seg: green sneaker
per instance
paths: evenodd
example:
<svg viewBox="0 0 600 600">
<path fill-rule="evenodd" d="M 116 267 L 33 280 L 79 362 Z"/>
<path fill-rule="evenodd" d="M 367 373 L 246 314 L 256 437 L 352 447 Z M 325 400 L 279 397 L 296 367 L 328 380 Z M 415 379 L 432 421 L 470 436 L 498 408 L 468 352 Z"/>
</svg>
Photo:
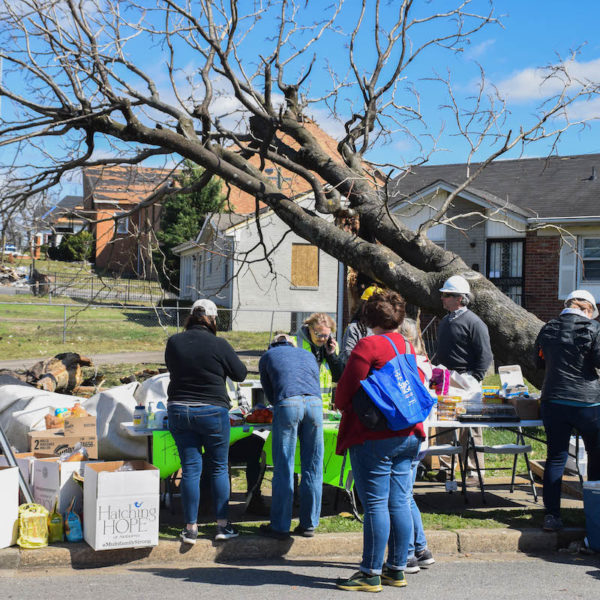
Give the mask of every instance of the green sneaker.
<svg viewBox="0 0 600 600">
<path fill-rule="evenodd" d="M 378 592 L 382 591 L 381 578 L 379 575 L 369 575 L 360 571 L 359 571 L 347 579 L 339 578 L 336 583 L 336 587 L 339 589 L 351 591 Z"/>
<path fill-rule="evenodd" d="M 400 570 L 393 570 L 385 566 L 384 565 L 383 570 L 381 577 L 381 581 L 383 585 L 398 587 L 405 587 L 407 584 L 405 576 L 404 571 Z"/>
</svg>

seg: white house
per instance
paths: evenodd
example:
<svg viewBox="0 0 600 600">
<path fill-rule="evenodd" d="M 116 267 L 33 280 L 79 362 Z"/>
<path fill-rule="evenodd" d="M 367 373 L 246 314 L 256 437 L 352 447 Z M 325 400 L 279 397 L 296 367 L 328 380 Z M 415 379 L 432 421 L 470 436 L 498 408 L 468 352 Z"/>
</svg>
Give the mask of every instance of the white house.
<svg viewBox="0 0 600 600">
<path fill-rule="evenodd" d="M 212 299 L 218 306 L 231 309 L 231 326 L 233 330 L 252 331 L 284 330 L 294 332 L 303 319 L 313 312 L 337 313 L 338 293 L 338 261 L 291 232 L 285 223 L 268 208 L 262 208 L 257 222 L 256 215 L 214 214 L 208 218 L 195 240 L 186 242 L 173 249 L 180 257 L 180 298 L 192 300 L 203 297 Z M 312 194 L 305 194 L 297 202 L 311 209 L 314 205 Z M 260 244 L 259 224 L 264 246 Z"/>
</svg>

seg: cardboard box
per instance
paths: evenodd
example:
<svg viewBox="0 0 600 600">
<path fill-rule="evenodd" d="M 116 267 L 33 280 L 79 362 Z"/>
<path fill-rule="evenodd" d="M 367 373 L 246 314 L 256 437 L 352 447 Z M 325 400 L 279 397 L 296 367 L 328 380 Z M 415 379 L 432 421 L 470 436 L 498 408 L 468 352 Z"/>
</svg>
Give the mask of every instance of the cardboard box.
<svg viewBox="0 0 600 600">
<path fill-rule="evenodd" d="M 18 472 L 18 467 L 0 467 L 0 548 L 5 548 L 16 543 L 18 532 L 19 483 Z"/>
<path fill-rule="evenodd" d="M 65 435 L 84 436 L 97 436 L 97 428 L 96 430 L 97 422 L 95 416 L 89 416 L 87 417 L 66 417 L 64 420 L 64 431 Z"/>
<path fill-rule="evenodd" d="M 33 474 L 32 465 L 37 453 L 29 452 L 27 453 L 14 453 L 17 464 L 25 480 L 31 485 L 33 481 L 32 478 Z M 0 455 L 0 466 L 8 466 L 7 458 L 3 455 Z M 38 457 L 46 457 L 43 455 L 38 455 Z"/>
<path fill-rule="evenodd" d="M 30 443 L 30 450 L 34 452 L 41 452 L 45 454 L 58 455 L 71 451 L 79 441 L 86 449 L 90 459 L 98 459 L 98 444 L 96 435 L 87 435 L 83 436 L 77 435 L 65 435 L 64 431 L 60 429 L 52 430 L 37 431 L 29 433 Z"/>
<path fill-rule="evenodd" d="M 125 463 L 121 461 L 94 463 L 87 463 L 85 470 L 84 503 L 84 539 L 95 551 L 116 548 L 130 548 L 154 546 L 158 544 L 159 517 L 159 469 L 144 460 L 126 461 L 134 470 L 118 471 Z"/>
<path fill-rule="evenodd" d="M 528 398 L 520 396 L 516 396 L 507 399 L 506 402 L 514 406 L 518 416 L 524 420 L 536 420 L 540 418 L 540 403 L 539 399 Z"/>
<path fill-rule="evenodd" d="M 72 499 L 75 498 L 74 510 L 80 514 L 83 507 L 83 493 L 81 485 L 73 480 L 73 473 L 77 473 L 82 476 L 87 462 L 59 462 L 57 458 L 34 459 L 33 468 L 33 491 L 34 501 L 52 511 L 55 500 L 58 496 L 58 511 L 62 514 L 66 511 Z"/>
</svg>

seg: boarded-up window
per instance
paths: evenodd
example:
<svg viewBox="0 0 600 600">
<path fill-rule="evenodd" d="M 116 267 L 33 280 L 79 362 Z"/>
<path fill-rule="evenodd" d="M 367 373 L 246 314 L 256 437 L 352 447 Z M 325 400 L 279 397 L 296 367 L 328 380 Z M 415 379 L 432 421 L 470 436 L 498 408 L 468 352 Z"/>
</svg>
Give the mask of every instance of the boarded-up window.
<svg viewBox="0 0 600 600">
<path fill-rule="evenodd" d="M 306 244 L 292 244 L 292 253 L 291 282 L 293 287 L 318 287 L 319 283 L 319 260 L 318 247 Z"/>
</svg>

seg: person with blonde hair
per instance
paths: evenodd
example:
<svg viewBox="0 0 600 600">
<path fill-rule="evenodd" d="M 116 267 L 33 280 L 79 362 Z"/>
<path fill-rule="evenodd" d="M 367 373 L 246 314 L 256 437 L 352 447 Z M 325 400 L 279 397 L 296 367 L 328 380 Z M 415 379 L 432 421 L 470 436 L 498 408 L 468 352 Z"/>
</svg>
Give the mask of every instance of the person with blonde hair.
<svg viewBox="0 0 600 600">
<path fill-rule="evenodd" d="M 333 383 L 338 381 L 341 376 L 344 365 L 340 358 L 338 345 L 333 335 L 336 329 L 335 320 L 329 315 L 325 313 L 312 313 L 304 322 L 296 334 L 296 346 L 312 353 L 316 360 L 319 368 L 322 403 L 324 409 L 330 409 L 333 395 Z"/>
<path fill-rule="evenodd" d="M 410 574 L 419 572 L 421 568 L 426 568 L 435 562 L 432 553 L 428 548 L 420 511 L 412 493 L 410 500 L 412 523 L 412 535 L 409 539 L 408 556 L 404 572 Z M 425 378 L 425 384 L 431 379 L 432 370 L 420 332 L 416 321 L 406 317 L 399 328 L 399 332 L 412 344 L 416 354 L 417 366 Z M 413 488 L 415 482 L 420 461 L 419 454 L 411 464 Z M 423 447 L 424 441 L 420 446 Z M 425 427 L 425 436 L 427 432 Z"/>
</svg>

